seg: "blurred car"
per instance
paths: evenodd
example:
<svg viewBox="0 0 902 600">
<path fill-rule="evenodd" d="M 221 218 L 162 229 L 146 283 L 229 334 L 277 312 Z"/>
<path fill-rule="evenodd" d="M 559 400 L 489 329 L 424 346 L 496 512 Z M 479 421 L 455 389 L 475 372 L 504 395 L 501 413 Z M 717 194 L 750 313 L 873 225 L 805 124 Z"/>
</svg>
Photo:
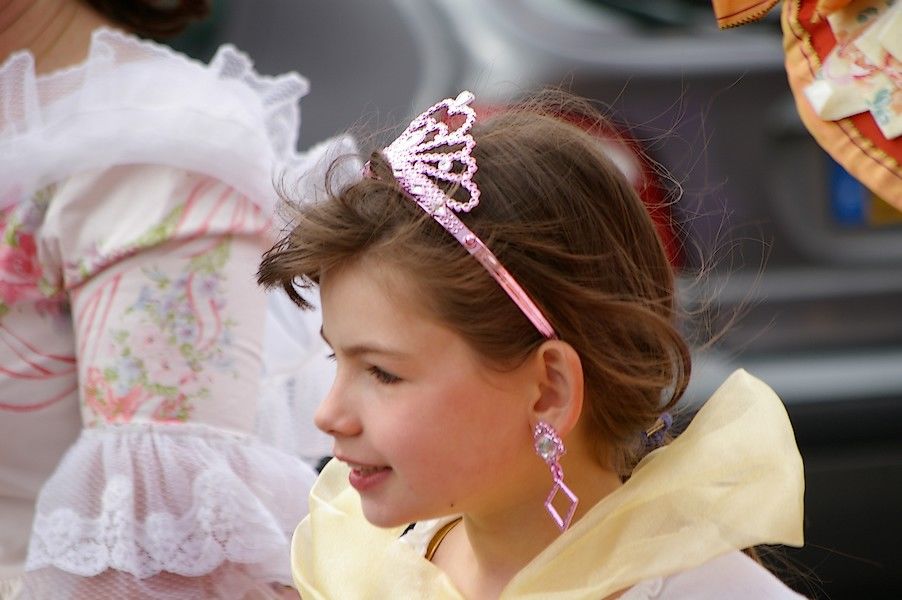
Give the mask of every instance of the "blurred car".
<svg viewBox="0 0 902 600">
<path fill-rule="evenodd" d="M 660 184 L 683 190 L 672 212 L 682 254 L 681 294 L 690 319 L 688 335 L 699 342 L 688 398 L 689 414 L 734 369 L 742 366 L 774 387 L 787 405 L 806 465 L 806 549 L 782 552 L 793 567 L 780 573 L 805 596 L 837 599 L 888 596 L 902 584 L 902 552 L 900 548 L 902 488 L 902 215 L 865 191 L 813 142 L 797 117 L 785 77 L 779 26 L 773 21 L 729 32 L 717 31 L 707 2 L 678 1 L 647 3 L 582 0 L 336 0 L 330 2 L 224 0 L 217 3 L 215 18 L 175 44 L 201 57 L 226 40 L 249 52 L 262 72 L 300 71 L 312 81 L 312 92 L 303 102 L 302 146 L 351 127 L 380 139 L 424 106 L 467 88 L 484 104 L 499 104 L 537 86 L 562 84 L 577 93 L 608 103 L 651 157 L 677 180 Z M 703 344 L 713 331 L 719 335 L 715 344 Z"/>
</svg>

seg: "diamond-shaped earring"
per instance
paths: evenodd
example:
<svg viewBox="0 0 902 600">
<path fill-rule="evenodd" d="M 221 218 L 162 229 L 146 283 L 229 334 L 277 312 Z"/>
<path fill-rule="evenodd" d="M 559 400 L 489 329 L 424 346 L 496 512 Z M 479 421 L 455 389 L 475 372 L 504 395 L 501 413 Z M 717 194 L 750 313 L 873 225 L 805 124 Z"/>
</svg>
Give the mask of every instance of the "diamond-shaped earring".
<svg viewBox="0 0 902 600">
<path fill-rule="evenodd" d="M 553 482 L 552 488 L 544 504 L 546 509 L 563 533 L 570 525 L 578 504 L 578 498 L 564 482 L 564 475 L 559 459 L 565 452 L 564 444 L 557 432 L 551 425 L 543 421 L 539 421 L 535 426 L 533 431 L 535 452 L 547 463 L 551 471 Z M 571 502 L 564 516 L 559 513 L 552 503 L 556 495 L 559 491 L 564 493 Z"/>
</svg>

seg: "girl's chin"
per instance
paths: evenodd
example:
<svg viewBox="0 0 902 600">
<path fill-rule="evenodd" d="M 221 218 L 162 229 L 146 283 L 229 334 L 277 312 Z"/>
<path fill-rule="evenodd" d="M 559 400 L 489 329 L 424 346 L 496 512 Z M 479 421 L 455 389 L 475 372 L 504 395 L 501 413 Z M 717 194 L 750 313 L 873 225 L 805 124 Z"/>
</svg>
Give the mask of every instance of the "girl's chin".
<svg viewBox="0 0 902 600">
<path fill-rule="evenodd" d="M 387 529 L 392 529 L 402 527 L 408 527 L 418 522 L 449 517 L 458 515 L 454 513 L 440 514 L 419 510 L 403 510 L 398 502 L 377 502 L 371 499 L 362 498 L 362 512 L 367 522 L 376 527 Z"/>
<path fill-rule="evenodd" d="M 390 529 L 409 525 L 417 521 L 415 519 L 409 519 L 396 512 L 379 510 L 384 507 L 371 507 L 369 509 L 364 501 L 363 508 L 363 514 L 367 521 L 373 526 L 386 529 Z"/>
<path fill-rule="evenodd" d="M 367 522 L 376 527 L 387 529 L 392 529 L 400 527 L 407 527 L 414 523 L 432 518 L 420 511 L 412 510 L 408 507 L 401 506 L 405 499 L 400 500 L 387 498 L 377 499 L 361 495 L 361 507 L 363 515 Z"/>
</svg>

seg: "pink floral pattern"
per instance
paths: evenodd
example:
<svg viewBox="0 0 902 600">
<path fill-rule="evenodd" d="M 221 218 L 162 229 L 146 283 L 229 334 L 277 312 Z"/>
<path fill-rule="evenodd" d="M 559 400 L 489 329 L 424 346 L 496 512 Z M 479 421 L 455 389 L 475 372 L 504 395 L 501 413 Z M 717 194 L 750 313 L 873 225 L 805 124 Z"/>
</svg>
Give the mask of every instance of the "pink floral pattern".
<svg viewBox="0 0 902 600">
<path fill-rule="evenodd" d="M 897 41 L 902 35 L 902 13 L 894 0 L 855 0 L 842 9 L 832 13 L 827 18 L 837 43 L 825 58 L 816 79 L 804 89 L 815 112 L 825 120 L 837 120 L 869 111 L 886 139 L 890 140 L 902 136 L 902 46 Z"/>
<path fill-rule="evenodd" d="M 37 282 L 40 278 L 41 272 L 36 256 L 36 248 L 33 235 L 19 231 L 11 230 L 8 242 L 0 245 L 0 302 L 10 306 L 29 296 L 30 291 L 37 289 Z"/>
<path fill-rule="evenodd" d="M 131 420 L 138 408 L 146 399 L 147 394 L 140 385 L 136 385 L 123 394 L 118 393 L 114 385 L 115 377 L 112 382 L 98 368 L 92 367 L 87 370 L 86 381 L 84 385 L 85 396 L 89 405 L 95 412 L 109 422 L 123 421 L 127 422 Z"/>
<path fill-rule="evenodd" d="M 160 422 L 182 422 L 190 420 L 194 403 L 210 397 L 210 377 L 234 370 L 228 351 L 231 345 L 233 321 L 224 316 L 226 307 L 223 267 L 229 256 L 229 241 L 221 243 L 212 250 L 187 262 L 184 270 L 175 276 L 149 267 L 140 271 L 147 280 L 123 314 L 129 328 L 113 329 L 100 362 L 89 367 L 83 388 L 85 404 L 95 418 L 93 424 L 100 422 L 128 422 L 138 417 Z"/>
<path fill-rule="evenodd" d="M 153 224 L 145 231 L 130 242 L 112 253 L 101 249 L 103 240 L 95 240 L 85 245 L 77 257 L 63 261 L 63 269 L 66 280 L 71 284 L 76 284 L 87 279 L 106 265 L 171 240 L 180 233 L 179 226 L 190 200 L 175 207 L 158 223 Z"/>
<path fill-rule="evenodd" d="M 56 292 L 45 280 L 37 256 L 36 233 L 47 207 L 52 190 L 48 188 L 40 191 L 28 202 L 8 208 L 0 213 L 0 316 L 6 313 L 15 304 L 27 301 L 42 302 L 53 296 Z"/>
</svg>

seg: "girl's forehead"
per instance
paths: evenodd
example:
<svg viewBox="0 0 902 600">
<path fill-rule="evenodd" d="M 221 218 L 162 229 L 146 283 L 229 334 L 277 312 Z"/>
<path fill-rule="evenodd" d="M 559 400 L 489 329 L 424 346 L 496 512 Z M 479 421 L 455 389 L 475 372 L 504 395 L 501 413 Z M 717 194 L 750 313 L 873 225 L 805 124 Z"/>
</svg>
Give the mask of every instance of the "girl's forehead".
<svg viewBox="0 0 902 600">
<path fill-rule="evenodd" d="M 322 306 L 323 330 L 330 342 L 358 343 L 365 337 L 368 341 L 381 339 L 413 353 L 431 351 L 438 346 L 463 348 L 479 362 L 474 351 L 466 342 L 461 333 L 436 317 L 423 291 L 413 283 L 411 276 L 402 269 L 391 265 L 360 261 L 324 274 L 320 281 Z"/>
<path fill-rule="evenodd" d="M 414 308 L 424 302 L 423 295 L 412 275 L 405 270 L 387 261 L 368 257 L 367 255 L 320 274 L 320 286 L 323 293 L 328 295 L 331 289 L 340 294 L 348 294 L 363 300 L 379 301 L 388 304 Z"/>
<path fill-rule="evenodd" d="M 410 332 L 423 330 L 446 329 L 428 308 L 429 303 L 423 291 L 416 285 L 411 276 L 402 269 L 385 262 L 373 260 L 358 260 L 324 273 L 320 280 L 320 289 L 324 322 L 352 319 L 358 326 L 368 322 L 369 327 L 380 330 L 402 329 Z"/>
</svg>

